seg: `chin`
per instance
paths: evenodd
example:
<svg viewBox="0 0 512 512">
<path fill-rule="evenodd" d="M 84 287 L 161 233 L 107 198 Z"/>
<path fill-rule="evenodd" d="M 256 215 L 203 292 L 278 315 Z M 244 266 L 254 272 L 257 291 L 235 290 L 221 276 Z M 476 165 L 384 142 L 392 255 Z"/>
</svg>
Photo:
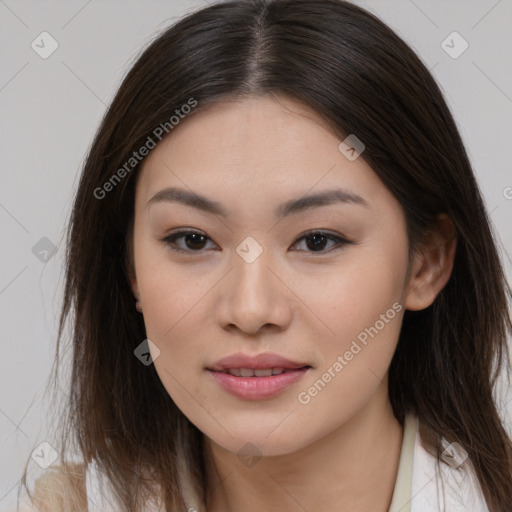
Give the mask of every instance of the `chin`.
<svg viewBox="0 0 512 512">
<path fill-rule="evenodd" d="M 226 450 L 234 454 L 240 459 L 242 463 L 248 458 L 253 457 L 256 459 L 260 457 L 267 457 L 287 455 L 293 453 L 303 447 L 298 439 L 289 439 L 290 435 L 284 436 L 275 436 L 272 440 L 264 435 L 252 435 L 248 431 L 245 435 L 237 436 L 235 434 L 233 438 L 212 439 L 214 442 Z"/>
<path fill-rule="evenodd" d="M 305 447 L 322 436 L 323 433 L 305 432 L 304 426 L 293 426 L 287 423 L 279 426 L 286 414 L 260 425 L 257 424 L 258 420 L 253 418 L 251 424 L 238 422 L 234 424 L 227 421 L 223 423 L 224 429 L 199 429 L 216 444 L 228 451 L 241 456 L 246 452 L 250 454 L 253 450 L 257 456 L 277 456 L 291 454 Z"/>
</svg>

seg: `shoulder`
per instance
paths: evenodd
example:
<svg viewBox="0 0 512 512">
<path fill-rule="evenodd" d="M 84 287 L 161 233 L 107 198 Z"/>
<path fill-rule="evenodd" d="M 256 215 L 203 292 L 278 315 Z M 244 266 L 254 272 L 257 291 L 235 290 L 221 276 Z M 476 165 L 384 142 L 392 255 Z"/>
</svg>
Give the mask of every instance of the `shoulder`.
<svg viewBox="0 0 512 512">
<path fill-rule="evenodd" d="M 441 461 L 438 466 L 436 458 L 424 447 L 417 428 L 414 449 L 412 479 L 411 512 L 438 512 L 446 509 L 452 512 L 489 512 L 480 485 L 469 460 L 464 458 L 464 451 L 460 452 L 456 443 L 450 445 L 446 444 L 446 453 L 452 453 L 448 464 Z"/>
<path fill-rule="evenodd" d="M 25 508 L 23 512 L 87 512 L 86 481 L 86 465 L 81 463 L 68 463 L 66 467 L 58 465 L 49 467 L 42 476 L 35 481 L 30 508 Z"/>
</svg>

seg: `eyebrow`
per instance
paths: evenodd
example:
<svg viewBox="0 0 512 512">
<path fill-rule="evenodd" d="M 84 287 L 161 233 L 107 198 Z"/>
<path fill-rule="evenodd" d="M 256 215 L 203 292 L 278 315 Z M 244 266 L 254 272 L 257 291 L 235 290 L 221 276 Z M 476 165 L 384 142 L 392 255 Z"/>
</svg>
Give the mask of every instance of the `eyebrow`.
<svg viewBox="0 0 512 512">
<path fill-rule="evenodd" d="M 274 211 L 275 217 L 283 217 L 298 213 L 310 209 L 334 204 L 336 203 L 360 205 L 369 208 L 368 203 L 359 195 L 344 189 L 334 189 L 304 196 L 297 199 L 290 200 L 278 206 Z M 183 204 L 200 210 L 208 213 L 224 217 L 228 217 L 228 211 L 218 202 L 201 195 L 179 188 L 170 187 L 162 190 L 155 194 L 147 203 L 146 207 L 162 202 L 174 202 Z"/>
</svg>

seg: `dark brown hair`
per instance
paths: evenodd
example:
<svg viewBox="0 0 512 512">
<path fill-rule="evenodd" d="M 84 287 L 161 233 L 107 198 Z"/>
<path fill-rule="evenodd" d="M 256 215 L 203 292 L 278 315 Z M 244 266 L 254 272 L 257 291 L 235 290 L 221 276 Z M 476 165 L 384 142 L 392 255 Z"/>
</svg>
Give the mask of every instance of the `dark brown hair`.
<svg viewBox="0 0 512 512">
<path fill-rule="evenodd" d="M 208 505 L 211 495 L 202 457 L 202 433 L 181 413 L 164 388 L 153 366 L 144 366 L 134 355 L 134 349 L 146 338 L 143 318 L 134 310 L 134 300 L 127 276 L 130 272 L 129 241 L 134 213 L 134 196 L 137 165 L 101 200 L 93 194 L 141 147 L 160 124 L 169 120 L 177 108 L 194 98 L 198 111 L 210 104 L 232 98 L 279 93 L 307 104 L 341 137 L 354 133 L 365 145 L 363 157 L 404 208 L 411 251 L 415 249 L 440 212 L 453 219 L 458 243 L 451 278 L 430 307 L 420 311 L 406 311 L 396 351 L 389 370 L 389 397 L 396 417 L 402 422 L 406 413 L 416 413 L 422 426 L 422 435 L 439 460 L 442 438 L 457 442 L 467 451 L 491 512 L 512 511 L 512 447 L 493 398 L 494 383 L 505 361 L 510 365 L 506 340 L 512 329 L 507 303 L 511 295 L 503 273 L 485 206 L 456 124 L 433 77 L 412 49 L 376 16 L 357 6 L 343 0 L 241 0 L 215 4 L 185 17 L 157 37 L 134 63 L 105 115 L 85 161 L 69 224 L 65 292 L 58 337 L 56 360 L 67 321 L 72 320 L 72 372 L 60 453 L 62 465 L 72 439 L 86 462 L 95 459 L 105 470 L 126 511 L 138 511 L 151 492 L 148 481 L 159 482 L 168 510 L 184 510 L 179 464 L 184 458 L 197 491 Z"/>
</svg>

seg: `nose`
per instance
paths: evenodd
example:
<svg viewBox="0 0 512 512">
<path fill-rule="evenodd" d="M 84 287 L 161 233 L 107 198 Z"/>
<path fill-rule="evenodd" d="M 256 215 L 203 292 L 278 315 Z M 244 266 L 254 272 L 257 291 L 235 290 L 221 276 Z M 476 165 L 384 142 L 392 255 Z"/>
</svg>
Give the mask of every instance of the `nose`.
<svg viewBox="0 0 512 512">
<path fill-rule="evenodd" d="M 286 284 L 286 276 L 283 269 L 272 263 L 270 256 L 264 251 L 258 258 L 251 262 L 245 260 L 236 253 L 233 259 L 233 267 L 227 276 L 218 292 L 218 299 L 216 309 L 217 321 L 222 328 L 229 330 L 238 329 L 244 333 L 254 335 L 264 328 L 279 331 L 286 329 L 291 320 L 293 311 L 292 304 L 293 294 Z"/>
</svg>

